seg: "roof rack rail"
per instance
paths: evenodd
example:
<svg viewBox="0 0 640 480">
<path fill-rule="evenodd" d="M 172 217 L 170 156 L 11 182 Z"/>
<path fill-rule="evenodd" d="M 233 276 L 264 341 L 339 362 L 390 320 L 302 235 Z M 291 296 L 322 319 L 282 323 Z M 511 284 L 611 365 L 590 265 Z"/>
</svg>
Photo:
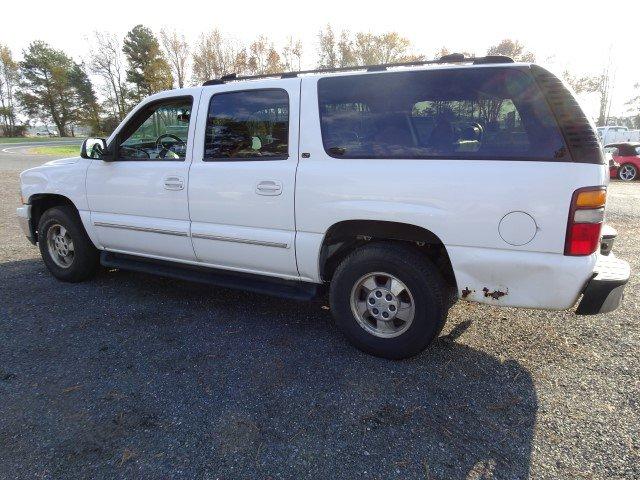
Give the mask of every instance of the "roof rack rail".
<svg viewBox="0 0 640 480">
<path fill-rule="evenodd" d="M 203 83 L 203 86 L 216 85 L 222 84 L 228 81 L 234 81 L 251 80 L 269 78 L 294 78 L 300 75 L 319 73 L 333 73 L 364 70 L 371 72 L 384 71 L 389 68 L 417 66 L 450 63 L 494 64 L 505 63 L 512 63 L 515 61 L 509 57 L 500 55 L 489 55 L 481 57 L 466 57 L 462 54 L 458 53 L 452 53 L 441 57 L 435 60 L 421 60 L 383 64 L 339 67 L 335 68 L 324 68 L 305 70 L 273 73 L 254 75 L 240 76 L 235 73 L 228 74 L 223 76 L 218 79 L 209 80 Z"/>
</svg>

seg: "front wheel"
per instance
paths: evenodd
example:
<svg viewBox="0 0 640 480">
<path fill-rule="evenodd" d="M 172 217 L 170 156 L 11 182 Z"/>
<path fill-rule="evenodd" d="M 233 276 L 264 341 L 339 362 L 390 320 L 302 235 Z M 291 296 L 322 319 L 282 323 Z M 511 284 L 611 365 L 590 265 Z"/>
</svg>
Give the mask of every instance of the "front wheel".
<svg viewBox="0 0 640 480">
<path fill-rule="evenodd" d="M 42 258 L 49 271 L 60 280 L 68 282 L 79 282 L 92 276 L 96 271 L 99 264 L 99 256 L 98 252 L 87 235 L 77 213 L 70 207 L 63 206 L 51 208 L 44 212 L 40 219 L 38 227 L 38 243 Z"/>
<path fill-rule="evenodd" d="M 636 167 L 632 164 L 624 164 L 619 167 L 618 172 L 618 179 L 625 181 L 631 181 L 636 179 L 638 172 Z"/>
<path fill-rule="evenodd" d="M 392 244 L 373 244 L 356 250 L 341 262 L 335 273 L 331 285 L 331 309 L 338 327 L 356 347 L 366 352 L 384 358 L 399 359 L 416 355 L 429 345 L 442 329 L 446 318 L 445 284 L 437 268 L 426 258 L 408 246 Z"/>
</svg>

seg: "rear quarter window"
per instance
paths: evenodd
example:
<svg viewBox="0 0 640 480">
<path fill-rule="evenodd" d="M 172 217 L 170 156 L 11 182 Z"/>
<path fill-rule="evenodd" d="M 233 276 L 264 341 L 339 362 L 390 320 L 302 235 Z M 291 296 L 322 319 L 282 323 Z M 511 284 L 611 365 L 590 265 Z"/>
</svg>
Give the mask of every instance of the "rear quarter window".
<svg viewBox="0 0 640 480">
<path fill-rule="evenodd" d="M 569 159 L 562 136 L 554 117 L 533 78 L 527 73 L 511 68 L 488 68 L 399 72 L 321 78 L 318 83 L 318 94 L 323 144 L 327 154 L 340 158 L 431 158 L 553 161 Z"/>
</svg>

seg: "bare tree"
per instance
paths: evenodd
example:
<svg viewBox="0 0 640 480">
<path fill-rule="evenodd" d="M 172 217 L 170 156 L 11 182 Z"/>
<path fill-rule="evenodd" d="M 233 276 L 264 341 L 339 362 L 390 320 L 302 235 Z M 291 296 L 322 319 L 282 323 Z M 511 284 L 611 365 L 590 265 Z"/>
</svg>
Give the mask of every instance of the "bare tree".
<svg viewBox="0 0 640 480">
<path fill-rule="evenodd" d="M 337 59 L 338 65 L 336 66 L 342 67 L 358 65 L 358 60 L 356 57 L 354 43 L 349 32 L 346 30 L 342 30 L 336 47 L 337 51 Z"/>
<path fill-rule="evenodd" d="M 8 47 L 0 44 L 0 117 L 2 117 L 4 128 L 4 134 L 11 136 L 15 134 L 16 130 L 16 126 L 15 122 L 16 118 L 15 103 L 15 89 L 19 80 L 19 71 L 17 62 L 13 59 L 12 54 Z"/>
<path fill-rule="evenodd" d="M 487 55 L 504 55 L 509 57 L 518 62 L 535 62 L 535 56 L 531 51 L 526 51 L 524 45 L 519 42 L 520 41 L 509 39 L 503 39 L 502 41 L 488 49 Z"/>
<path fill-rule="evenodd" d="M 128 90 L 126 82 L 125 65 L 124 59 L 122 53 L 122 45 L 119 39 L 113 34 L 105 33 L 96 31 L 94 34 L 94 44 L 91 50 L 89 59 L 87 63 L 91 72 L 103 79 L 104 84 L 101 90 L 106 98 L 107 107 L 118 120 L 122 120 L 127 113 L 129 108 L 128 103 Z"/>
<path fill-rule="evenodd" d="M 301 70 L 302 43 L 300 40 L 294 41 L 292 37 L 289 37 L 287 42 L 285 46 L 282 51 L 282 60 L 284 69 L 288 71 L 297 70 Z"/>
<path fill-rule="evenodd" d="M 260 35 L 256 39 L 249 47 L 248 67 L 252 74 L 266 74 L 281 72 L 284 68 L 282 61 L 272 42 L 264 35 Z"/>
<path fill-rule="evenodd" d="M 245 50 L 240 44 L 224 36 L 219 30 L 215 29 L 201 36 L 192 54 L 193 72 L 192 74 L 194 83 L 199 84 L 207 80 L 220 77 L 227 74 L 234 73 L 242 73 L 246 71 L 247 57 Z"/>
<path fill-rule="evenodd" d="M 437 50 L 433 58 L 436 60 L 448 55 L 456 53 L 457 54 L 462 54 L 464 57 L 471 58 L 475 56 L 474 54 L 466 50 L 458 51 L 454 52 L 450 51 L 447 47 L 443 46 Z"/>
<path fill-rule="evenodd" d="M 599 108 L 597 122 L 597 126 L 603 126 L 607 124 L 611 105 L 611 82 L 610 64 L 608 64 L 600 75 L 575 75 L 567 71 L 563 72 L 563 78 L 573 89 L 578 94 L 587 94 L 596 93 L 599 97 Z"/>
<path fill-rule="evenodd" d="M 630 122 L 634 128 L 640 128 L 640 83 L 634 85 L 637 95 L 629 100 L 626 104 L 628 107 L 628 111 L 631 112 Z"/>
<path fill-rule="evenodd" d="M 174 30 L 170 30 L 162 29 L 160 33 L 161 42 L 176 79 L 178 88 L 183 88 L 185 84 L 187 64 L 189 59 L 189 46 L 183 34 L 179 34 Z"/>
<path fill-rule="evenodd" d="M 321 29 L 318 35 L 318 39 L 319 43 L 318 48 L 318 64 L 319 68 L 336 68 L 338 65 L 338 58 L 335 35 L 331 26 L 328 23 L 325 29 Z"/>
<path fill-rule="evenodd" d="M 413 61 L 423 59 L 422 55 L 411 53 L 411 41 L 395 32 L 389 32 L 381 34 L 376 34 L 364 32 L 359 32 L 354 35 L 346 30 L 341 31 L 338 39 L 329 25 L 319 32 L 319 68 L 330 68 L 350 66 Z"/>
<path fill-rule="evenodd" d="M 579 94 L 584 93 L 592 93 L 597 91 L 598 85 L 598 76 L 593 76 L 583 75 L 585 76 L 575 75 L 566 69 L 562 74 L 562 76 L 566 83 L 573 89 L 575 93 Z"/>
</svg>

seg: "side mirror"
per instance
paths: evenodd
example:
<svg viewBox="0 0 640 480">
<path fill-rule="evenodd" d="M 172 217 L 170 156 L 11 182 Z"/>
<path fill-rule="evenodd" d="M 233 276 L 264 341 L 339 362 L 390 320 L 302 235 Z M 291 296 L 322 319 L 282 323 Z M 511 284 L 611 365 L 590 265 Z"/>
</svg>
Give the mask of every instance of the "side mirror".
<svg viewBox="0 0 640 480">
<path fill-rule="evenodd" d="M 110 161 L 113 159 L 107 150 L 106 141 L 102 138 L 88 138 L 84 140 L 81 149 L 81 157 L 88 159 L 94 159 L 106 161 Z"/>
</svg>

